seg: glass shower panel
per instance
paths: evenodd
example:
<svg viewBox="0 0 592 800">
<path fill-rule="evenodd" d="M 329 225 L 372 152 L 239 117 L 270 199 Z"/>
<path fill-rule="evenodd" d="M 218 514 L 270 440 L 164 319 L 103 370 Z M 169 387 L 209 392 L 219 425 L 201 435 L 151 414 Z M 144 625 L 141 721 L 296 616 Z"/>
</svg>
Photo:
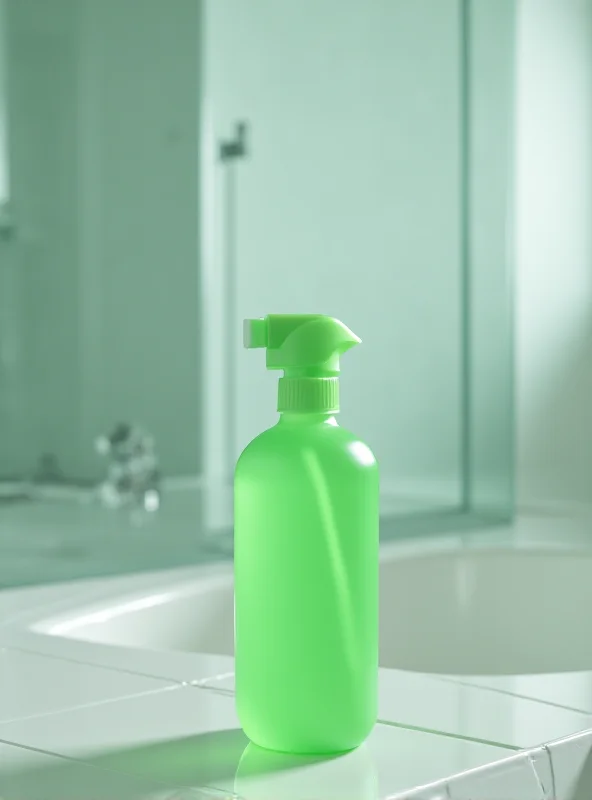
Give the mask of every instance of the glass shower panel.
<svg viewBox="0 0 592 800">
<path fill-rule="evenodd" d="M 462 500 L 463 326 L 462 211 L 462 8 L 456 0 L 387 1 L 344 4 L 337 0 L 279 5 L 271 0 L 255 0 L 247 5 L 234 0 L 221 0 L 210 5 L 207 20 L 207 98 L 212 130 L 225 135 L 237 119 L 249 121 L 250 151 L 245 159 L 218 164 L 220 239 L 216 254 L 232 285 L 237 318 L 277 313 L 326 313 L 338 317 L 362 338 L 362 345 L 342 358 L 340 421 L 373 447 L 381 465 L 383 513 L 392 514 L 459 509 Z M 266 374 L 262 352 L 235 355 L 234 441 L 228 459 L 229 466 L 250 439 L 274 421 L 278 373 Z M 240 331 L 229 325 L 225 331 L 238 349 Z"/>
<path fill-rule="evenodd" d="M 318 0 L 279 4 L 268 0 L 0 0 L 0 534 L 0 586 L 178 566 L 232 555 L 232 474 L 236 456 L 250 438 L 276 421 L 277 373 L 266 372 L 263 352 L 242 350 L 241 318 L 283 312 L 321 312 L 341 318 L 363 342 L 342 358 L 342 422 L 373 447 L 382 465 L 382 535 L 405 535 L 475 525 L 474 511 L 495 521 L 511 514 L 511 334 L 505 223 L 509 214 L 513 4 L 510 0 L 373 0 L 365 4 Z M 103 491 L 108 466 L 120 471 L 118 490 L 129 499 L 137 457 L 151 437 L 155 443 L 162 493 L 159 511 L 138 516 L 133 503 L 110 509 Z M 96 442 L 107 434 L 120 437 L 109 458 L 98 452 Z M 149 435 L 137 441 L 120 422 L 140 427 Z"/>
<path fill-rule="evenodd" d="M 466 115 L 464 143 L 465 163 L 465 271 L 464 286 L 466 331 L 463 337 L 466 356 L 465 383 L 465 489 L 467 509 L 482 516 L 511 517 L 514 504 L 514 254 L 514 145 L 515 129 L 514 108 L 516 3 L 512 0 L 493 2 L 470 0 L 464 3 L 465 49 L 464 86 Z"/>
</svg>

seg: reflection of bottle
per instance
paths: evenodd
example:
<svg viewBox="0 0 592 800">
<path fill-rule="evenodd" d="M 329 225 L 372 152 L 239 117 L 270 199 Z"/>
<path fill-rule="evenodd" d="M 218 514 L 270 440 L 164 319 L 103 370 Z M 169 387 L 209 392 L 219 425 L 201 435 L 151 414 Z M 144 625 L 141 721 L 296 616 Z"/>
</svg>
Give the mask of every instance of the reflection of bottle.
<svg viewBox="0 0 592 800">
<path fill-rule="evenodd" d="M 285 370 L 279 386 L 279 422 L 252 441 L 240 456 L 235 473 L 235 641 L 237 710 L 246 735 L 256 744 L 270 749 L 294 753 L 335 753 L 353 749 L 365 739 L 375 722 L 377 710 L 378 629 L 378 535 L 379 492 L 377 463 L 368 447 L 337 424 L 339 356 L 361 340 L 337 320 L 319 315 L 275 315 L 245 322 L 245 346 L 267 348 L 267 368 Z"/>
<path fill-rule="evenodd" d="M 365 745 L 350 753 L 338 756 L 315 757 L 277 753 L 249 744 L 244 751 L 236 772 L 234 790 L 238 796 L 258 800 L 352 800 L 379 800 L 378 783 L 372 759 Z"/>
</svg>

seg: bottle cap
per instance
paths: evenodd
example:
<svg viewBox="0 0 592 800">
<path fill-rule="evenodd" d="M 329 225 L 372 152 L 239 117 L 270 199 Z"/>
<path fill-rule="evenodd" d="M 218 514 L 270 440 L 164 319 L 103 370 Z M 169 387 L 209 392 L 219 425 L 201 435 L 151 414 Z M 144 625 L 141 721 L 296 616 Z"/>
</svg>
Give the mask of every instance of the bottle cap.
<svg viewBox="0 0 592 800">
<path fill-rule="evenodd" d="M 284 377 L 280 379 L 278 393 L 278 411 L 295 411 L 307 413 L 330 413 L 339 411 L 339 394 L 338 377 L 340 369 L 339 359 L 342 354 L 362 341 L 353 332 L 337 319 L 328 316 L 308 314 L 304 315 L 269 315 L 262 318 L 245 320 L 243 330 L 245 348 L 266 348 L 266 365 L 268 369 L 284 370 Z"/>
</svg>

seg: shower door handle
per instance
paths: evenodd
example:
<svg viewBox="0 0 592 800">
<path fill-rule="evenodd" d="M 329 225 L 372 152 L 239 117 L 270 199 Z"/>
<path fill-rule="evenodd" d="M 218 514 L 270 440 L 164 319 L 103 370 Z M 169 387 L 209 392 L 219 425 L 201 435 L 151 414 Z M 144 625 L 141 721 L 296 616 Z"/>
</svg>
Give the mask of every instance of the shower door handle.
<svg viewBox="0 0 592 800">
<path fill-rule="evenodd" d="M 237 435 L 237 350 L 240 327 L 238 323 L 237 283 L 238 269 L 236 248 L 238 220 L 238 190 L 236 177 L 236 162 L 247 157 L 250 149 L 247 144 L 249 124 L 243 120 L 235 124 L 234 137 L 219 142 L 218 156 L 225 173 L 223 210 L 224 216 L 224 238 L 226 295 L 225 300 L 225 324 L 227 340 L 226 353 L 226 423 L 226 462 L 227 477 L 232 484 L 236 455 L 235 448 Z"/>
<path fill-rule="evenodd" d="M 248 122 L 241 121 L 235 124 L 235 133 L 233 138 L 221 141 L 219 145 L 219 157 L 221 161 L 226 162 L 241 158 L 245 158 L 248 154 L 247 135 L 248 137 Z"/>
</svg>

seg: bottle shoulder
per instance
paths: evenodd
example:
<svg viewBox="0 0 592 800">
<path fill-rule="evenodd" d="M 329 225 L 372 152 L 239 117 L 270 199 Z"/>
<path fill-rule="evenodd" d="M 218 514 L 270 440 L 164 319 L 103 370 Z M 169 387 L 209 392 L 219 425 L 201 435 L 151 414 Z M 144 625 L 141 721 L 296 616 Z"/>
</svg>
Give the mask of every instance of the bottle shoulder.
<svg viewBox="0 0 592 800">
<path fill-rule="evenodd" d="M 376 459 L 370 447 L 348 429 L 335 425 L 284 425 L 278 423 L 255 437 L 242 451 L 237 464 L 237 470 L 242 470 L 250 463 L 259 462 L 263 459 L 270 462 L 278 463 L 282 460 L 297 457 L 305 451 L 314 450 L 322 460 L 330 461 L 337 459 L 350 462 L 371 470 L 377 468 Z"/>
</svg>

